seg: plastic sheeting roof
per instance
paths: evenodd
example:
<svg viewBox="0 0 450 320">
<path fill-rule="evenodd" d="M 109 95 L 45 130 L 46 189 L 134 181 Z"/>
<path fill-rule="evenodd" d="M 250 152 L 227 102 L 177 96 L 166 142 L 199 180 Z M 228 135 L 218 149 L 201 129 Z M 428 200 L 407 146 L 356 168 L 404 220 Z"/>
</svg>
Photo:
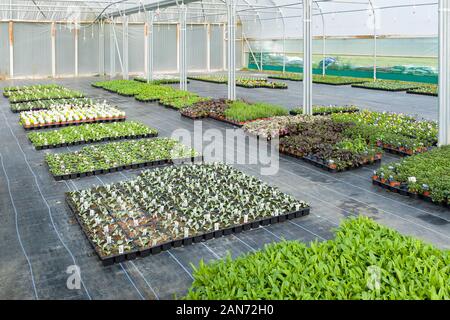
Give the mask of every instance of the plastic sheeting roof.
<svg viewBox="0 0 450 320">
<path fill-rule="evenodd" d="M 437 34 L 438 14 L 438 0 L 314 0 L 314 8 L 313 31 L 316 36 L 324 35 L 336 37 L 343 36 L 370 36 L 375 33 L 379 36 L 433 36 Z M 93 21 L 100 15 L 107 16 L 113 13 L 122 13 L 131 8 L 139 8 L 140 12 L 130 15 L 130 22 L 144 21 L 145 17 L 143 11 L 144 5 L 162 3 L 168 1 L 150 0 L 34 0 L 0 0 L 0 19 L 5 20 L 62 21 L 72 22 L 77 21 Z M 247 37 L 272 39 L 277 38 L 300 38 L 302 33 L 302 0 L 234 0 L 237 4 L 237 13 Z M 198 23 L 207 22 L 226 22 L 226 0 L 202 0 L 188 4 L 188 18 L 190 22 Z M 178 17 L 176 5 L 172 7 L 156 9 L 156 21 L 165 22 L 176 22 Z"/>
</svg>

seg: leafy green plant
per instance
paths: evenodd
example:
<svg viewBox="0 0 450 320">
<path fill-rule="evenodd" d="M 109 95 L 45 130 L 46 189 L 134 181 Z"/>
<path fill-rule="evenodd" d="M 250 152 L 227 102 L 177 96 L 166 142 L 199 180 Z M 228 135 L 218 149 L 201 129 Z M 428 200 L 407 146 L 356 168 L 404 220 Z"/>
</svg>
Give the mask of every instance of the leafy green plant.
<svg viewBox="0 0 450 320">
<path fill-rule="evenodd" d="M 355 112 L 359 111 L 359 108 L 355 106 L 313 106 L 313 115 L 326 115 L 336 113 L 348 113 Z M 303 114 L 303 108 L 295 108 L 290 111 L 290 114 L 295 115 L 299 115 Z"/>
<path fill-rule="evenodd" d="M 40 100 L 32 101 L 28 102 L 16 103 L 10 105 L 12 111 L 15 112 L 28 111 L 48 109 L 57 108 L 63 106 L 81 106 L 86 107 L 94 105 L 96 103 L 92 99 L 86 98 L 71 98 L 69 99 L 56 99 Z"/>
<path fill-rule="evenodd" d="M 401 162 L 382 166 L 375 174 L 378 179 L 384 179 L 388 182 L 398 182 L 411 192 L 415 193 L 424 194 L 431 197 L 434 202 L 447 204 L 450 200 L 450 145 L 444 147 L 436 148 L 428 152 L 416 155 L 403 159 Z"/>
<path fill-rule="evenodd" d="M 240 122 L 244 122 L 259 119 L 268 118 L 276 116 L 280 116 L 287 115 L 288 111 L 283 107 L 265 103 L 259 103 L 249 104 L 245 102 L 241 101 L 235 101 L 229 105 L 231 106 L 224 112 L 226 118 L 235 121 Z"/>
<path fill-rule="evenodd" d="M 28 134 L 28 137 L 35 147 L 61 146 L 63 144 L 72 144 L 78 142 L 93 142 L 102 141 L 105 139 L 118 139 L 131 138 L 146 135 L 157 135 L 157 130 L 137 122 L 130 121 L 128 122 L 98 123 L 94 124 L 88 124 L 72 127 L 65 127 L 60 129 L 41 132 L 32 132 Z"/>
<path fill-rule="evenodd" d="M 438 92 L 439 88 L 438 85 L 431 84 L 429 85 L 423 85 L 419 88 L 413 89 L 408 90 L 407 92 L 413 94 L 421 94 L 425 95 L 438 96 Z"/>
<path fill-rule="evenodd" d="M 49 167 L 50 172 L 55 176 L 91 172 L 97 170 L 105 170 L 122 166 L 145 163 L 148 162 L 189 158 L 198 156 L 196 151 L 185 146 L 176 140 L 167 138 L 155 138 L 153 139 L 147 139 L 115 142 L 93 146 L 87 146 L 78 151 L 66 153 L 52 154 L 46 154 L 46 161 Z"/>
<path fill-rule="evenodd" d="M 30 88 L 26 87 L 11 91 L 4 91 L 4 96 L 6 92 L 6 94 L 10 103 L 16 103 L 33 101 L 53 99 L 83 98 L 83 94 L 80 92 L 66 88 L 58 86 L 51 86 L 49 87 L 41 86 L 39 87 L 32 87 Z"/>
<path fill-rule="evenodd" d="M 407 82 L 394 80 L 376 80 L 374 81 L 366 82 L 362 83 L 352 84 L 352 87 L 365 88 L 381 90 L 388 91 L 406 91 L 411 89 L 415 89 L 420 87 L 424 85 L 423 84 L 411 82 Z"/>
<path fill-rule="evenodd" d="M 268 245 L 262 250 L 233 260 L 229 257 L 209 264 L 201 263 L 194 271 L 194 282 L 185 299 L 246 300 L 393 300 L 450 299 L 450 251 L 441 250 L 414 238 L 402 235 L 396 231 L 380 225 L 366 217 L 345 220 L 336 232 L 335 239 L 321 243 L 313 242 L 309 247 L 302 243 L 294 241 Z"/>
</svg>

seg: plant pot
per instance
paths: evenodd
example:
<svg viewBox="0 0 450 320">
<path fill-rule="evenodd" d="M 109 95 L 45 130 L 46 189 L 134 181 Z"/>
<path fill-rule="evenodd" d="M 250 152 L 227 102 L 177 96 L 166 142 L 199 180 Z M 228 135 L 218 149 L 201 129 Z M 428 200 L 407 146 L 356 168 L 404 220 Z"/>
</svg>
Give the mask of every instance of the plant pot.
<svg viewBox="0 0 450 320">
<path fill-rule="evenodd" d="M 195 243 L 199 243 L 203 241 L 203 236 L 201 235 L 197 235 L 199 236 L 194 236 L 193 241 Z"/>
<path fill-rule="evenodd" d="M 232 228 L 228 228 L 223 230 L 223 235 L 226 236 L 231 235 L 233 233 L 233 229 Z"/>
<path fill-rule="evenodd" d="M 241 233 L 243 231 L 243 227 L 241 226 L 237 226 L 233 228 L 233 232 L 236 233 Z"/>
<path fill-rule="evenodd" d="M 114 264 L 114 257 L 112 257 L 110 258 L 102 259 L 102 265 L 105 266 L 110 266 Z"/>
<path fill-rule="evenodd" d="M 219 238 L 223 236 L 223 231 L 221 230 L 217 230 L 219 231 L 214 231 L 214 238 Z"/>
<path fill-rule="evenodd" d="M 262 220 L 260 224 L 263 226 L 268 226 L 270 223 L 271 219 L 269 218 Z"/>
<path fill-rule="evenodd" d="M 141 251 L 140 252 L 140 257 L 145 257 L 150 255 L 151 251 L 150 249 L 145 249 Z"/>
<path fill-rule="evenodd" d="M 132 260 L 136 259 L 137 255 L 137 253 L 135 252 L 127 254 L 126 255 L 126 260 Z"/>
<path fill-rule="evenodd" d="M 214 236 L 214 232 L 210 232 L 205 234 L 204 235 L 204 240 L 209 240 L 213 239 Z"/>
<path fill-rule="evenodd" d="M 172 244 L 173 243 L 170 242 L 162 244 L 161 249 L 162 251 L 166 251 L 170 249 L 171 249 L 172 245 Z"/>
<path fill-rule="evenodd" d="M 157 246 L 156 246 L 150 249 L 152 255 L 157 254 L 158 254 L 162 251 L 162 247 L 159 245 Z"/>
<path fill-rule="evenodd" d="M 248 224 L 244 224 L 242 227 L 243 231 L 247 231 L 251 229 L 251 223 L 246 223 Z"/>
<path fill-rule="evenodd" d="M 259 221 L 255 221 L 251 223 L 251 228 L 254 229 L 258 228 L 260 226 L 260 222 Z"/>
<path fill-rule="evenodd" d="M 175 248 L 180 247 L 183 245 L 183 240 L 179 239 L 181 240 L 175 240 L 172 242 L 172 246 Z"/>
<path fill-rule="evenodd" d="M 182 240 L 183 241 L 183 245 L 185 246 L 190 245 L 193 243 L 193 238 L 191 237 L 189 237 Z"/>
<path fill-rule="evenodd" d="M 114 257 L 114 262 L 116 263 L 120 263 L 125 261 L 126 259 L 126 255 L 124 254 L 122 255 L 121 255 Z"/>
</svg>

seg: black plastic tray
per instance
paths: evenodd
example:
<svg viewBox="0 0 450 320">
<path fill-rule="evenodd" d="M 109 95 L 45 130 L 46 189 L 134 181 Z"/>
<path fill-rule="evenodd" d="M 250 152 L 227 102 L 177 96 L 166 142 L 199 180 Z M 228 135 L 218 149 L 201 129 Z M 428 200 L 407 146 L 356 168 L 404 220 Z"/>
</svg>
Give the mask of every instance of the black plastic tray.
<svg viewBox="0 0 450 320">
<path fill-rule="evenodd" d="M 150 247 L 132 250 L 119 255 L 103 256 L 99 251 L 97 246 L 92 242 L 84 225 L 79 218 L 76 211 L 67 197 L 66 198 L 66 203 L 74 215 L 78 223 L 81 227 L 85 235 L 104 266 L 107 266 L 122 262 L 126 260 L 133 260 L 139 257 L 145 257 L 151 254 L 153 255 L 170 249 L 174 247 L 186 246 L 216 238 L 254 229 L 259 227 L 283 222 L 308 215 L 310 212 L 310 207 L 303 208 L 298 211 L 252 221 L 242 225 L 231 226 L 227 228 L 211 231 L 201 234 L 185 238 L 176 239 Z"/>
<path fill-rule="evenodd" d="M 118 137 L 112 137 L 104 138 L 100 140 L 86 140 L 67 143 L 56 144 L 44 146 L 36 146 L 35 149 L 38 150 L 42 150 L 56 148 L 71 146 L 77 145 L 81 145 L 99 142 L 108 141 L 127 140 L 131 140 L 143 138 L 151 138 L 156 137 L 158 136 L 157 132 L 156 134 L 146 134 L 130 136 Z"/>
<path fill-rule="evenodd" d="M 56 181 L 67 180 L 86 177 L 86 176 L 99 175 L 121 171 L 125 170 L 156 166 L 167 165 L 173 164 L 175 162 L 183 162 L 187 161 L 194 162 L 203 162 L 203 156 L 198 156 L 196 157 L 185 158 L 175 159 L 168 159 L 164 160 L 150 161 L 142 163 L 137 163 L 104 169 L 98 169 L 93 171 L 81 173 L 77 173 L 62 175 L 52 175 Z"/>
<path fill-rule="evenodd" d="M 58 123 L 51 124 L 47 124 L 43 126 L 38 126 L 28 127 L 28 128 L 22 125 L 23 128 L 28 131 L 29 130 L 37 130 L 42 129 L 59 127 L 74 126 L 86 124 L 95 123 L 101 123 L 118 122 L 125 121 L 127 117 L 122 117 L 124 118 L 118 118 L 107 120 L 101 120 L 85 121 L 81 121 L 77 123 L 75 122 L 68 123 L 64 124 Z"/>
</svg>

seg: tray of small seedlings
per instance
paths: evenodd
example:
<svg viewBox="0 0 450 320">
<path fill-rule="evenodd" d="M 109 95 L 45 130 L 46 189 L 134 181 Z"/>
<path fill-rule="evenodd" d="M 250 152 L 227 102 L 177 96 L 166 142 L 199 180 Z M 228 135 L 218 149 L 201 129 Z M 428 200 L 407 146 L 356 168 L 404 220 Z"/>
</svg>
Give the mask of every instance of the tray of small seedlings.
<svg viewBox="0 0 450 320">
<path fill-rule="evenodd" d="M 372 165 L 380 162 L 382 157 L 382 151 L 373 143 L 359 136 L 355 136 L 351 130 L 354 125 L 349 123 L 336 123 L 326 117 L 317 116 L 308 118 L 304 121 L 299 121 L 289 127 L 289 135 L 280 138 L 279 145 L 279 149 L 280 153 L 301 159 L 329 172 L 335 173 L 355 169 L 365 165 Z"/>
<path fill-rule="evenodd" d="M 125 121 L 126 117 L 125 112 L 124 112 L 105 103 L 98 103 L 88 106 L 73 104 L 75 105 L 55 105 L 46 110 L 41 110 L 25 111 L 20 113 L 20 124 L 27 130 L 66 126 L 75 125 L 79 125 L 87 123 L 102 122 L 108 122 Z"/>
<path fill-rule="evenodd" d="M 429 85 L 424 85 L 419 88 L 413 89 L 408 90 L 407 93 L 409 94 L 424 95 L 429 96 L 433 96 L 437 97 L 438 95 L 438 89 L 439 91 L 438 85 L 431 84 Z"/>
<path fill-rule="evenodd" d="M 265 78 L 247 77 L 236 77 L 236 86 L 247 88 L 261 88 L 282 89 L 286 89 L 289 87 L 285 83 L 281 82 L 270 82 Z M 225 75 L 207 75 L 205 76 L 192 76 L 188 78 L 190 79 L 200 81 L 213 83 L 220 84 L 226 84 L 228 81 L 228 77 Z"/>
<path fill-rule="evenodd" d="M 177 163 L 202 161 L 203 158 L 194 150 L 185 146 L 176 140 L 167 138 L 155 138 L 151 139 L 146 139 L 123 141 L 90 146 L 86 146 L 77 151 L 65 153 L 47 153 L 45 159 L 51 173 L 57 181 L 81 178 L 87 176 L 98 175 L 125 170 L 133 169 Z"/>
<path fill-rule="evenodd" d="M 436 148 L 425 153 L 412 156 L 404 159 L 400 162 L 382 166 L 379 170 L 375 171 L 372 177 L 373 184 L 381 187 L 392 192 L 418 199 L 422 199 L 445 207 L 450 208 L 450 145 L 444 147 Z"/>
<path fill-rule="evenodd" d="M 192 119 L 199 119 L 208 117 L 234 126 L 241 127 L 246 123 L 261 119 L 265 119 L 278 116 L 288 115 L 288 111 L 283 107 L 265 103 L 250 103 L 242 100 L 234 101 L 228 101 L 224 99 L 211 99 L 193 105 L 182 110 L 181 114 Z"/>
<path fill-rule="evenodd" d="M 350 105 L 348 106 L 335 106 L 332 105 L 328 106 L 313 106 L 313 115 L 330 115 L 336 113 L 352 113 L 359 112 L 360 109 L 358 107 Z M 293 115 L 302 115 L 303 113 L 303 108 L 296 108 L 291 110 L 290 109 L 290 114 Z"/>
<path fill-rule="evenodd" d="M 3 89 L 3 93 L 4 97 L 8 97 L 16 92 L 27 90 L 37 90 L 62 88 L 62 86 L 55 84 L 40 84 L 40 85 L 20 86 L 16 86 L 4 87 Z"/>
<path fill-rule="evenodd" d="M 77 98 L 81 98 L 84 96 L 81 92 L 58 86 L 50 87 L 51 88 L 46 87 L 24 88 L 12 91 L 4 91 L 4 95 L 6 94 L 10 103 L 16 103 L 37 101 L 41 100 L 62 99 Z"/>
<path fill-rule="evenodd" d="M 395 92 L 406 91 L 419 88 L 424 85 L 419 83 L 401 81 L 393 80 L 376 80 L 362 83 L 358 83 L 352 84 L 352 87 L 382 91 L 386 91 Z"/>
<path fill-rule="evenodd" d="M 152 80 L 148 81 L 147 80 L 146 78 L 140 77 L 135 77 L 133 80 L 144 83 L 147 83 L 155 85 L 172 84 L 176 84 L 180 83 L 180 81 L 179 77 L 171 76 L 166 76 L 162 77 L 157 77 Z"/>
<path fill-rule="evenodd" d="M 313 75 L 313 82 L 318 84 L 322 84 L 336 86 L 342 86 L 355 84 L 359 84 L 367 82 L 367 79 L 358 78 L 341 76 L 325 75 Z"/>
<path fill-rule="evenodd" d="M 253 177 L 245 174 L 225 164 L 213 163 L 175 166 L 143 171 L 136 179 L 65 194 L 67 203 L 103 264 L 107 265 L 159 253 L 170 249 L 245 231 L 263 226 L 282 222 L 309 214 L 308 205 Z"/>
<path fill-rule="evenodd" d="M 355 134 L 359 135 L 375 143 L 386 151 L 400 155 L 407 156 L 425 152 L 437 145 L 438 129 L 436 121 L 420 120 L 407 115 L 383 112 L 376 112 L 365 110 L 357 113 L 342 113 L 332 114 L 331 117 L 335 122 L 349 122 L 354 124 Z"/>
<path fill-rule="evenodd" d="M 294 73 L 282 73 L 278 74 L 270 74 L 268 77 L 268 79 L 282 80 L 295 81 L 303 81 L 303 76 L 302 74 Z"/>
<path fill-rule="evenodd" d="M 137 122 L 129 121 L 127 122 L 97 123 L 89 124 L 85 124 L 78 126 L 65 127 L 61 129 L 27 133 L 30 141 L 37 150 L 47 149 L 86 144 L 97 142 L 110 141 L 125 139 L 135 139 L 156 137 L 159 131 Z"/>
<path fill-rule="evenodd" d="M 26 102 L 10 104 L 11 111 L 14 113 L 19 113 L 25 111 L 43 110 L 50 109 L 57 106 L 71 106 L 69 105 L 87 107 L 95 104 L 94 100 L 87 98 L 72 98 L 70 99 L 59 99 L 39 100 L 30 102 Z"/>
</svg>

